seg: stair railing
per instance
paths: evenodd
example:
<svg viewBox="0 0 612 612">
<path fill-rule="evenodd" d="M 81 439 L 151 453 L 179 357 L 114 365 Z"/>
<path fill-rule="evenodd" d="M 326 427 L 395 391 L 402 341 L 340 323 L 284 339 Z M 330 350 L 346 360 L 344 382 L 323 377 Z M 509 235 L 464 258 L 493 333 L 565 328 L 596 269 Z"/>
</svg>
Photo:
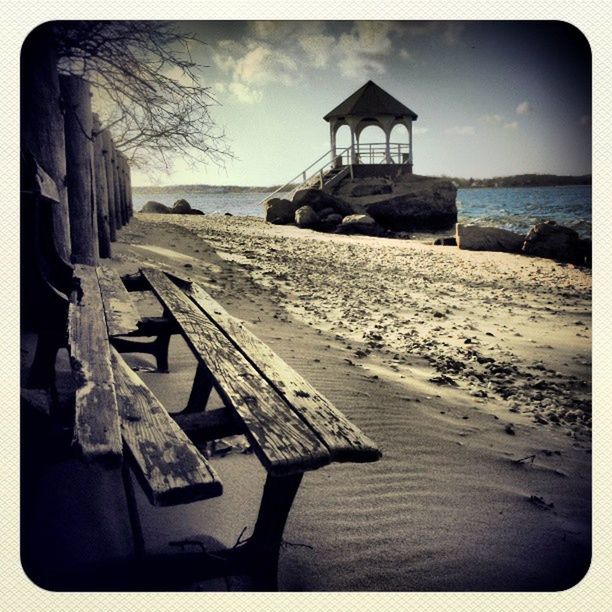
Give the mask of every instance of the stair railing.
<svg viewBox="0 0 612 612">
<path fill-rule="evenodd" d="M 329 166 L 335 164 L 337 157 L 341 157 L 346 153 L 350 151 L 350 146 L 335 152 L 334 156 L 331 160 L 316 168 L 314 171 L 310 172 L 312 168 L 324 159 L 334 153 L 333 148 L 325 153 L 289 181 L 269 194 L 259 202 L 259 206 L 277 194 L 289 191 L 288 197 L 292 196 L 295 192 L 309 183 L 313 178 L 317 178 L 321 189 L 324 184 L 325 175 Z M 296 186 L 296 181 L 300 181 L 297 185 Z M 293 189 L 288 189 L 293 186 Z"/>
</svg>

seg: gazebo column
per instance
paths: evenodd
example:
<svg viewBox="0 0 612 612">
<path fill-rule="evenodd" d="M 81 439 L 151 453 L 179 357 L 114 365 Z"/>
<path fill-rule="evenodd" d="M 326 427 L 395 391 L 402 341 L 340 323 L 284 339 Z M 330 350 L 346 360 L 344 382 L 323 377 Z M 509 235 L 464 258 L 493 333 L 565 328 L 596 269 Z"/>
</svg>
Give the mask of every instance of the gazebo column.
<svg viewBox="0 0 612 612">
<path fill-rule="evenodd" d="M 336 137 L 337 127 L 336 129 L 337 121 L 330 121 L 330 138 L 331 156 L 331 160 L 335 165 L 336 155 Z"/>
<path fill-rule="evenodd" d="M 385 115 L 377 117 L 379 125 L 385 133 L 385 162 L 389 164 L 394 163 L 390 152 L 390 137 L 393 126 L 394 121 L 394 117 Z"/>
<path fill-rule="evenodd" d="M 357 125 L 360 121 L 360 117 L 347 117 L 346 122 L 349 127 L 351 135 L 351 164 L 355 164 L 358 163 L 357 150 L 358 142 L 358 138 L 356 132 Z"/>
<path fill-rule="evenodd" d="M 404 121 L 407 128 L 409 136 L 409 162 L 412 168 L 413 162 L 413 141 L 412 120 L 407 119 L 409 120 Z"/>
</svg>

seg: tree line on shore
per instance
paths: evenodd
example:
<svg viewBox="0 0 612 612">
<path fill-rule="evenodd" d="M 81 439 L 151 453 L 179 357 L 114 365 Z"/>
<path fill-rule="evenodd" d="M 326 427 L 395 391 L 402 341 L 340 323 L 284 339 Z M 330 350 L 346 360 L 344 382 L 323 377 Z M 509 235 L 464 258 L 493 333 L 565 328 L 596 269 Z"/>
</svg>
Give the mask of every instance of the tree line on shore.
<svg viewBox="0 0 612 612">
<path fill-rule="evenodd" d="M 541 174 L 522 174 L 509 176 L 484 179 L 449 177 L 444 175 L 440 178 L 445 178 L 453 182 L 457 188 L 504 188 L 577 185 L 592 185 L 592 175 L 563 175 Z M 144 194 L 174 193 L 180 191 L 187 195 L 215 193 L 236 193 L 271 192 L 277 189 L 281 185 L 262 186 L 219 185 L 200 184 L 182 184 L 158 186 L 152 185 L 132 187 L 135 193 Z"/>
</svg>

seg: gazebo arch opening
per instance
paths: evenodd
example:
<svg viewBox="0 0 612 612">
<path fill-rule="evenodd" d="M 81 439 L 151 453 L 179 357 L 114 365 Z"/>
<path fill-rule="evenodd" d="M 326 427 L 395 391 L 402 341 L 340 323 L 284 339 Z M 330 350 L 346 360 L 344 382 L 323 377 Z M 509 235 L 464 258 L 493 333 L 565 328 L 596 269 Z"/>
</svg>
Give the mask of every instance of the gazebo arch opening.
<svg viewBox="0 0 612 612">
<path fill-rule="evenodd" d="M 358 134 L 357 151 L 357 162 L 361 164 L 371 164 L 384 163 L 386 160 L 386 133 L 382 126 L 372 123 L 364 122 L 357 127 Z"/>
<path fill-rule="evenodd" d="M 341 124 L 337 129 L 335 138 L 336 150 L 339 155 L 343 150 L 348 149 L 351 145 L 351 130 L 347 124 Z M 346 160 L 348 160 L 348 156 L 346 156 Z"/>
<path fill-rule="evenodd" d="M 409 130 L 407 125 L 401 122 L 394 124 L 391 130 L 390 138 L 392 145 L 390 148 L 391 157 L 395 160 L 395 163 L 404 163 L 405 158 L 403 156 L 410 153 L 411 145 L 411 139 Z"/>
</svg>

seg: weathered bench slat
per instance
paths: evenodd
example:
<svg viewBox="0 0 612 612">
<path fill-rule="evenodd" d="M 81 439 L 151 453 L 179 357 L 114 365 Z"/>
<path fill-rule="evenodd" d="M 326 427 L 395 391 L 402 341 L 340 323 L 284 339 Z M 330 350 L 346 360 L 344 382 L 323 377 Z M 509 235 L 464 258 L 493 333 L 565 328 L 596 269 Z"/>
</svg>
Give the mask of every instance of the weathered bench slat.
<svg viewBox="0 0 612 612">
<path fill-rule="evenodd" d="M 157 296 L 167 308 L 182 329 L 185 338 L 201 361 L 212 373 L 217 383 L 219 391 L 241 420 L 259 458 L 268 471 L 275 475 L 284 475 L 317 468 L 330 462 L 329 452 L 306 424 L 294 414 L 287 404 L 270 386 L 253 366 L 208 317 L 160 270 L 146 268 L 141 270 Z"/>
<path fill-rule="evenodd" d="M 85 459 L 113 465 L 121 462 L 122 445 L 110 353 L 103 307 L 95 269 L 85 265 L 75 265 L 75 276 L 79 279 L 81 288 L 69 306 L 69 346 L 73 371 L 77 385 L 75 407 L 74 443 Z"/>
<path fill-rule="evenodd" d="M 109 336 L 119 336 L 131 334 L 137 331 L 140 317 L 136 309 L 128 292 L 120 278 L 113 270 L 105 266 L 101 266 L 97 268 L 97 274 L 103 302 Z"/>
<path fill-rule="evenodd" d="M 152 504 L 159 506 L 182 504 L 222 495 L 222 484 L 214 470 L 153 394 L 127 364 L 116 350 L 112 349 L 113 369 L 123 438 L 135 463 L 135 472 Z"/>
<path fill-rule="evenodd" d="M 248 359 L 279 392 L 286 397 L 296 413 L 307 423 L 320 438 L 329 450 L 333 461 L 367 462 L 379 459 L 381 454 L 374 442 L 366 436 L 309 383 L 278 356 L 263 342 L 253 334 L 238 320 L 233 317 L 216 302 L 208 293 L 195 283 L 185 285 L 183 289 L 194 301 L 222 330 L 245 355 Z"/>
</svg>

